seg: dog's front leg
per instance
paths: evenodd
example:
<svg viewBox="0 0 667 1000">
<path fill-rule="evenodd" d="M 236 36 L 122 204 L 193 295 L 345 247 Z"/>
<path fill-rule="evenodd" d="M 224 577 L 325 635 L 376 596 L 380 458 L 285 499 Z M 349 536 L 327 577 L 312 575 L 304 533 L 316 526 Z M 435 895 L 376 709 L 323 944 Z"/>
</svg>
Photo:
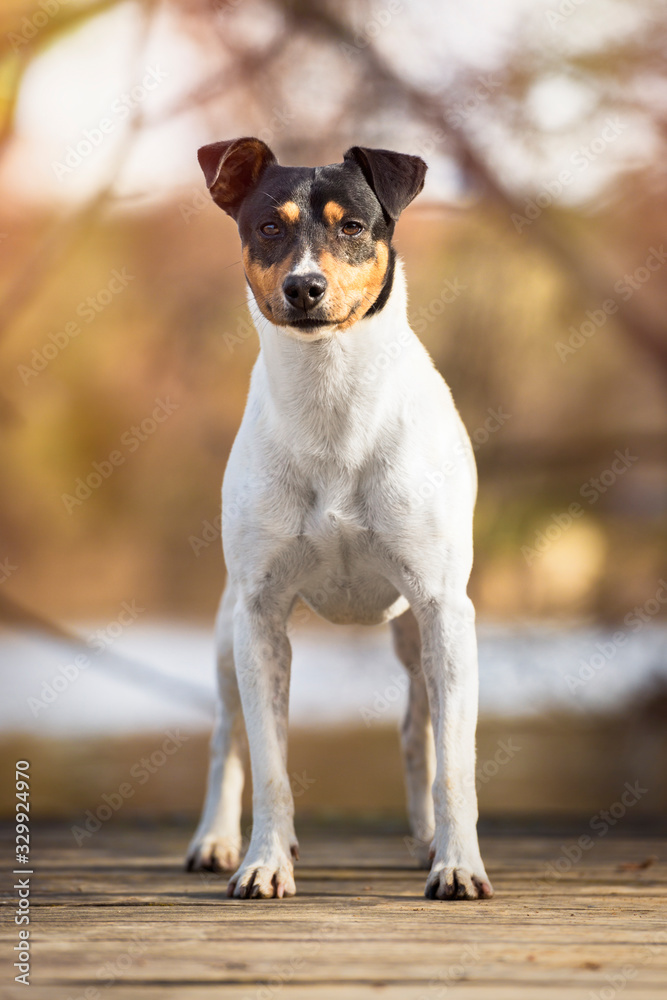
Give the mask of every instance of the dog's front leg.
<svg viewBox="0 0 667 1000">
<path fill-rule="evenodd" d="M 250 844 L 244 861 L 229 881 L 228 894 L 241 898 L 278 898 L 295 893 L 292 858 L 298 851 L 293 822 L 294 804 L 286 767 L 288 707 L 291 648 L 286 632 L 286 615 L 276 611 L 258 610 L 257 604 L 240 598 L 234 613 L 234 653 L 239 687 L 249 743 L 253 785 L 253 826 Z"/>
<path fill-rule="evenodd" d="M 475 735 L 477 716 L 478 684 L 477 652 L 473 604 L 464 594 L 458 599 L 446 598 L 426 602 L 421 609 L 414 609 L 419 622 L 422 641 L 422 664 L 427 683 L 436 747 L 436 773 L 433 789 L 435 819 L 434 860 L 426 885 L 425 896 L 436 899 L 470 899 L 491 897 L 493 891 L 480 855 L 476 828 L 477 818 L 477 802 L 475 782 Z"/>
</svg>

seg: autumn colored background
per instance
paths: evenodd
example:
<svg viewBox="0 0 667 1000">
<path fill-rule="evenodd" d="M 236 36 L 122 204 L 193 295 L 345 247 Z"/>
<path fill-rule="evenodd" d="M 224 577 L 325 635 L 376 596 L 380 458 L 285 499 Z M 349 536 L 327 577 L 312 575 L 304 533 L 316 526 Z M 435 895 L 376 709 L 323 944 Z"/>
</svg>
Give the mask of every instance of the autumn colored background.
<svg viewBox="0 0 667 1000">
<path fill-rule="evenodd" d="M 601 643 L 637 631 L 653 636 L 632 706 L 634 722 L 576 716 L 593 742 L 572 742 L 572 722 L 551 722 L 553 742 L 523 756 L 556 763 L 540 808 L 586 809 L 599 793 L 606 802 L 622 776 L 635 778 L 652 755 L 641 739 L 664 719 L 667 505 L 667 176 L 665 172 L 667 10 L 651 0 L 438 3 L 434 0 L 333 3 L 303 0 L 6 2 L 0 15 L 3 50 L 0 66 L 0 421 L 0 611 L 8 634 L 29 636 L 35 664 L 49 642 L 90 649 L 95 628 L 117 620 L 127 604 L 141 607 L 141 621 L 210 629 L 225 574 L 218 529 L 221 475 L 243 408 L 257 345 L 248 317 L 235 225 L 208 200 L 195 153 L 204 142 L 246 134 L 263 137 L 285 164 L 333 163 L 353 143 L 421 154 L 430 165 L 425 191 L 399 222 L 396 241 L 406 266 L 412 323 L 450 385 L 475 445 L 480 477 L 472 594 L 481 623 L 523 633 L 534 627 L 599 630 Z M 613 773 L 593 773 L 579 800 L 570 781 L 593 746 L 599 762 L 614 756 Z M 10 692 L 24 666 L 6 645 L 2 681 Z M 6 753 L 40 737 L 9 721 Z M 92 751 L 58 740 L 64 771 Z M 479 730 L 490 755 L 511 724 Z M 72 792 L 72 806 L 82 804 L 73 777 L 67 790 L 49 798 L 47 811 Z M 321 759 L 307 736 L 297 736 L 305 761 Z M 536 800 L 518 790 L 508 807 L 529 810 Z M 507 788 L 498 779 L 493 808 L 507 808 Z M 663 783 L 647 813 L 660 812 L 667 796 Z M 101 741 L 95 761 L 122 752 Z M 524 789 L 530 771 L 522 766 L 511 787 Z M 145 657 L 159 670 L 159 642 Z M 572 663 L 596 653 L 593 638 Z M 385 759 L 377 741 L 367 754 Z"/>
</svg>

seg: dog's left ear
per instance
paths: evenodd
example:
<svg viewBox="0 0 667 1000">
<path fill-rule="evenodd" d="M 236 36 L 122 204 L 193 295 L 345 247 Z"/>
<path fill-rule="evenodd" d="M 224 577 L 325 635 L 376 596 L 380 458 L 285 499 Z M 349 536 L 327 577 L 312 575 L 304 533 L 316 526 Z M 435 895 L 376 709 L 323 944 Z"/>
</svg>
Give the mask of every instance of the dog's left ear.
<svg viewBox="0 0 667 1000">
<path fill-rule="evenodd" d="M 198 151 L 198 161 L 204 173 L 208 189 L 214 201 L 235 219 L 242 201 L 256 185 L 267 166 L 277 162 L 274 153 L 262 140 L 252 137 L 244 137 L 232 140 L 217 142 L 201 147 Z"/>
<path fill-rule="evenodd" d="M 375 149 L 356 146 L 350 148 L 344 155 L 344 161 L 355 161 L 361 169 L 368 183 L 375 193 L 386 214 L 394 221 L 423 188 L 427 165 L 420 157 L 381 149 Z"/>
</svg>

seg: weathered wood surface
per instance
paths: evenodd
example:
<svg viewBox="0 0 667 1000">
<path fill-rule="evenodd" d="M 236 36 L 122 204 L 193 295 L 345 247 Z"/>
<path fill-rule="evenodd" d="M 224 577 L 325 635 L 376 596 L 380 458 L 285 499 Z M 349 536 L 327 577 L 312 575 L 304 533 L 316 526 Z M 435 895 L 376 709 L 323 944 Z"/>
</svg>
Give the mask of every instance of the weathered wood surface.
<svg viewBox="0 0 667 1000">
<path fill-rule="evenodd" d="M 632 836 L 614 828 L 595 841 L 576 864 L 564 861 L 563 845 L 571 851 L 587 824 L 554 834 L 496 832 L 482 838 L 483 852 L 497 895 L 489 902 L 429 902 L 421 896 L 426 873 L 414 868 L 401 833 L 343 833 L 340 829 L 301 831 L 301 861 L 297 868 L 298 897 L 283 901 L 238 901 L 225 898 L 225 876 L 187 874 L 180 868 L 189 830 L 182 826 L 123 826 L 110 822 L 78 848 L 68 826 L 36 827 L 33 832 L 32 986 L 12 986 L 12 974 L 3 962 L 2 997 L 32 996 L 41 1000 L 214 1000 L 289 1000 L 383 997 L 387 1000 L 431 1000 L 459 996 L 468 1000 L 549 1000 L 634 997 L 650 1000 L 667 997 L 667 840 L 654 836 Z M 9 890 L 3 925 L 3 952 L 6 957 L 15 942 L 13 893 Z M 551 866 L 560 859 L 561 875 Z M 649 867 L 637 866 L 655 856 Z"/>
</svg>

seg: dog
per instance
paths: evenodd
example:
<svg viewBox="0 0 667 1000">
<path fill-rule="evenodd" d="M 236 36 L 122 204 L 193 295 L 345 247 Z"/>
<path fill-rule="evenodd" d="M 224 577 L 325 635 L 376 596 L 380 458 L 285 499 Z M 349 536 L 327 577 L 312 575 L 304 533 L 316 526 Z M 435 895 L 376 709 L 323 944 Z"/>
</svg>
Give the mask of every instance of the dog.
<svg viewBox="0 0 667 1000">
<path fill-rule="evenodd" d="M 407 322 L 405 274 L 391 242 L 398 217 L 422 189 L 427 166 L 421 158 L 381 149 L 351 147 L 340 163 L 312 168 L 280 166 L 270 148 L 258 138 L 246 137 L 202 146 L 198 156 L 212 200 L 235 220 L 240 234 L 249 305 L 261 341 L 245 411 L 222 483 L 223 541 L 228 577 L 216 623 L 219 697 L 203 816 L 188 849 L 187 868 L 232 871 L 227 894 L 237 898 L 279 898 L 295 894 L 293 860 L 298 857 L 293 800 L 286 765 L 291 646 L 286 632 L 290 613 L 299 598 L 330 623 L 391 623 L 395 651 L 410 675 L 408 705 L 402 728 L 409 819 L 421 862 L 430 869 L 424 894 L 431 899 L 484 899 L 494 894 L 478 848 L 475 765 L 478 677 L 474 607 L 466 591 L 473 558 L 472 520 L 477 484 L 472 448 L 447 386 Z M 253 784 L 253 826 L 249 847 L 241 863 L 242 750 L 247 731 Z"/>
</svg>

